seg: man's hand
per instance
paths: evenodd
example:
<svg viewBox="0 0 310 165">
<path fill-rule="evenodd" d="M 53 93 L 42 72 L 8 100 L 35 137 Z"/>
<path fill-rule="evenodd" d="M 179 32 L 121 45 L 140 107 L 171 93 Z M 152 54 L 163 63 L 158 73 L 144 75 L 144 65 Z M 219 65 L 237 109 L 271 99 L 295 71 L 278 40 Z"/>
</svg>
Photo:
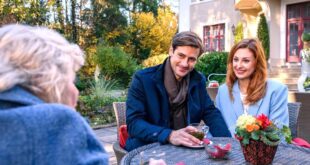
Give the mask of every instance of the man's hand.
<svg viewBox="0 0 310 165">
<path fill-rule="evenodd" d="M 181 145 L 190 147 L 193 146 L 200 144 L 201 141 L 190 134 L 188 133 L 191 132 L 196 132 L 197 130 L 197 129 L 191 126 L 186 126 L 188 127 L 177 130 L 172 131 L 168 139 L 171 144 L 176 145 Z"/>
</svg>

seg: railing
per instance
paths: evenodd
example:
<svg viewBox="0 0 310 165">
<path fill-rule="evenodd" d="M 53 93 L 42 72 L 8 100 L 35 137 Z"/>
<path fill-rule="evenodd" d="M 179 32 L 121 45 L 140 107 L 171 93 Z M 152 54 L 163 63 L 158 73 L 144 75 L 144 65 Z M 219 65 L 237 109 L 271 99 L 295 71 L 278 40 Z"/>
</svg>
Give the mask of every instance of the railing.
<svg viewBox="0 0 310 165">
<path fill-rule="evenodd" d="M 213 76 L 226 76 L 226 74 L 216 73 L 212 73 L 208 75 L 210 76 L 207 77 L 208 82 L 210 82 L 210 77 Z"/>
</svg>

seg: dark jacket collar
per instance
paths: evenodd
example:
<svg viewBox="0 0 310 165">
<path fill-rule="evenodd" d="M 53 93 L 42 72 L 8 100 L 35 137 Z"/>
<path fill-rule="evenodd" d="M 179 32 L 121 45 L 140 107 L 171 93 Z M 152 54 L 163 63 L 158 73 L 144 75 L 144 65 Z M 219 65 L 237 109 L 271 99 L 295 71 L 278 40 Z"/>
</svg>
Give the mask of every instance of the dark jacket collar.
<svg viewBox="0 0 310 165">
<path fill-rule="evenodd" d="M 162 83 L 163 85 L 164 78 L 163 73 L 164 75 L 164 66 L 167 62 L 167 59 L 170 57 L 167 57 L 163 63 L 158 66 L 157 65 L 157 69 L 155 75 L 153 76 L 153 80 L 157 82 L 158 83 Z M 197 72 L 194 68 L 189 74 L 190 74 L 190 81 L 189 88 L 190 88 L 201 81 L 202 78 L 198 71 Z"/>
<path fill-rule="evenodd" d="M 37 104 L 43 103 L 43 101 L 28 91 L 24 88 L 20 86 L 16 86 L 14 87 L 2 92 L 0 92 L 0 109 L 5 109 L 12 108 L 20 106 L 32 105 Z"/>
</svg>

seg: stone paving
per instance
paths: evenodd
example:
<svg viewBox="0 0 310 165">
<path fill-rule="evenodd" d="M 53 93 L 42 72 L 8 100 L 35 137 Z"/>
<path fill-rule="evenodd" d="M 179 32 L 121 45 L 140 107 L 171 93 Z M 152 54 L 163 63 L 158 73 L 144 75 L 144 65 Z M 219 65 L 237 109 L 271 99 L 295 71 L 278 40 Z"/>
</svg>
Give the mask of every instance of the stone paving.
<svg viewBox="0 0 310 165">
<path fill-rule="evenodd" d="M 115 142 L 117 138 L 117 131 L 116 126 L 111 126 L 113 127 L 108 127 L 104 128 L 96 129 L 94 131 L 100 141 L 103 145 L 105 149 L 108 153 L 110 157 L 109 160 L 109 164 L 112 165 L 117 165 L 116 158 L 113 149 L 112 144 L 113 146 L 113 142 Z"/>
</svg>

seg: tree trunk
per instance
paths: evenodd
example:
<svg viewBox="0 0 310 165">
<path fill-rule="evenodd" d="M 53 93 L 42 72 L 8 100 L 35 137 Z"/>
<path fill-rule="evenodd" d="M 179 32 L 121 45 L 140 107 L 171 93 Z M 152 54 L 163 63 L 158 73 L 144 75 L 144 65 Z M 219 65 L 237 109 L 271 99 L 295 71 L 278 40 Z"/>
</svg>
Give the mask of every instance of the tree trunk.
<svg viewBox="0 0 310 165">
<path fill-rule="evenodd" d="M 77 35 L 76 19 L 76 0 L 72 0 L 71 3 L 71 14 L 72 26 L 71 24 L 72 28 L 72 41 L 76 43 L 77 43 L 77 37 L 78 33 Z"/>
</svg>

